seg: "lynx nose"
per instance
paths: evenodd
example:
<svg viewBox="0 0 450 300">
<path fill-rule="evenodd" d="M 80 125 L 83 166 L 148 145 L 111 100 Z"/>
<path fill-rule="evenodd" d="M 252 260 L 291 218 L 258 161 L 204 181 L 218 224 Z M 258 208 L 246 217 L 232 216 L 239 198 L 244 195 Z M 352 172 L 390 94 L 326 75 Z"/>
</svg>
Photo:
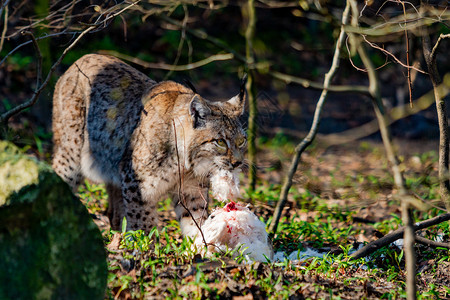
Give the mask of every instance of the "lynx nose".
<svg viewBox="0 0 450 300">
<path fill-rule="evenodd" d="M 230 162 L 233 168 L 234 169 L 235 169 L 241 165 L 242 165 L 244 158 L 243 153 L 242 153 L 237 149 L 235 149 L 230 157 Z"/>
<path fill-rule="evenodd" d="M 242 161 L 238 160 L 232 160 L 232 166 L 234 169 L 241 165 L 242 163 Z"/>
</svg>

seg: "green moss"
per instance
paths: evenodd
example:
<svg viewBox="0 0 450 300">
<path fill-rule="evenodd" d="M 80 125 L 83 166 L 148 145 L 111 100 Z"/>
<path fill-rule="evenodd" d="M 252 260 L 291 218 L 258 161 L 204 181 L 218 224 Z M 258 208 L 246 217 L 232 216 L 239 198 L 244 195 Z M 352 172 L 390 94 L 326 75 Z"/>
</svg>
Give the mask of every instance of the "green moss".
<svg viewBox="0 0 450 300">
<path fill-rule="evenodd" d="M 106 256 L 100 232 L 79 200 L 75 198 L 70 189 L 51 169 L 48 165 L 21 154 L 19 149 L 0 141 L 1 154 L 0 161 L 0 182 L 8 182 L 11 193 L 5 193 L 4 200 L 0 207 L 0 267 L 1 271 L 0 276 L 0 299 L 104 299 L 107 273 Z M 14 180 L 7 179 L 13 174 Z"/>
</svg>

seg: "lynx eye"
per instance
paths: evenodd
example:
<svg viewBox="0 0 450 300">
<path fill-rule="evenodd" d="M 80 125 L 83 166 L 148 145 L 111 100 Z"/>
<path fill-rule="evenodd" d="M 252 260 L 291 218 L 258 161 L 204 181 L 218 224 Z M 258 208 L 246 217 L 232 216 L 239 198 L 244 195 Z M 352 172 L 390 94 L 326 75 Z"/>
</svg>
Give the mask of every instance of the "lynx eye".
<svg viewBox="0 0 450 300">
<path fill-rule="evenodd" d="M 215 141 L 216 145 L 217 145 L 222 148 L 226 148 L 227 146 L 227 144 L 225 140 L 223 139 L 219 139 Z"/>
<path fill-rule="evenodd" d="M 240 148 L 244 147 L 246 144 L 246 138 L 244 137 L 241 137 L 237 138 L 235 142 L 236 142 L 236 145 Z"/>
</svg>

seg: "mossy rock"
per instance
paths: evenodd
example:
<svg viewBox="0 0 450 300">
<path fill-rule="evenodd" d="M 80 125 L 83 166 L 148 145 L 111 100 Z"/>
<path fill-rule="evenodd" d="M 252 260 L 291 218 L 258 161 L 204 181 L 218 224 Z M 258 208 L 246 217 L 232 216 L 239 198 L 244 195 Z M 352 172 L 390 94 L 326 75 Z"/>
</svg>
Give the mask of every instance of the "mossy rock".
<svg viewBox="0 0 450 300">
<path fill-rule="evenodd" d="M 0 299 L 104 299 L 107 275 L 106 253 L 103 245 L 102 236 L 83 205 L 73 194 L 69 186 L 58 177 L 46 163 L 40 162 L 24 154 L 11 143 L 0 141 Z"/>
</svg>

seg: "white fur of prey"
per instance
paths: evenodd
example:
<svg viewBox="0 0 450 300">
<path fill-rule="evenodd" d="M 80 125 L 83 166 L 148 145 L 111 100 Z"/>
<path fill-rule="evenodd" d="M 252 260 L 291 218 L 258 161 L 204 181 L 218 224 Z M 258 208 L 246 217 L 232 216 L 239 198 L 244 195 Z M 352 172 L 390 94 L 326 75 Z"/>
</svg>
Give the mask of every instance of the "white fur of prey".
<svg viewBox="0 0 450 300">
<path fill-rule="evenodd" d="M 231 201 L 225 207 L 215 209 L 201 227 L 204 237 L 208 245 L 206 256 L 216 252 L 224 251 L 227 249 L 234 249 L 242 245 L 241 249 L 247 260 L 248 261 L 267 261 L 266 257 L 271 260 L 273 259 L 273 249 L 272 244 L 265 229 L 265 224 L 259 220 L 257 216 L 246 207 Z M 201 235 L 197 235 L 194 244 L 199 249 L 204 249 L 204 242 Z"/>
<path fill-rule="evenodd" d="M 213 197 L 222 202 L 228 200 L 234 200 L 240 196 L 239 185 L 239 171 L 232 172 L 225 170 L 219 170 L 210 179 Z"/>
</svg>

